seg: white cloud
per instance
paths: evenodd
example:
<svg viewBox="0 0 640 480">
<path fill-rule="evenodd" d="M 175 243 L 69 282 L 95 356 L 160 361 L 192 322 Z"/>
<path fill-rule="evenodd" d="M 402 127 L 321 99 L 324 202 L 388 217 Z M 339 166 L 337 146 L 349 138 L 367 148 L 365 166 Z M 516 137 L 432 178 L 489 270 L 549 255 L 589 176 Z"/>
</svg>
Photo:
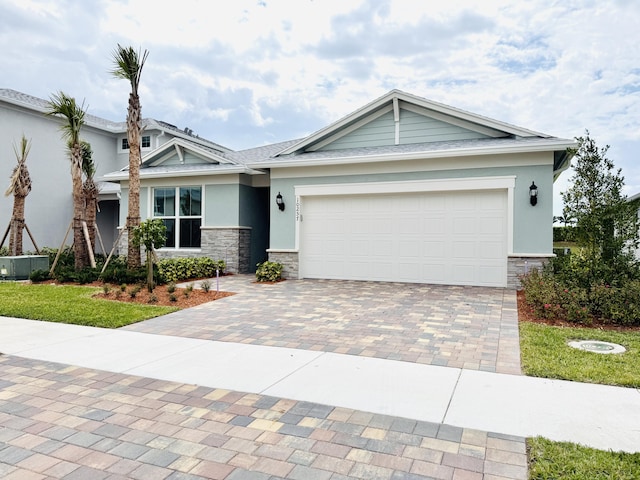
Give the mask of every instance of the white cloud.
<svg viewBox="0 0 640 480">
<path fill-rule="evenodd" d="M 538 131 L 569 138 L 582 134 L 587 127 L 600 144 L 611 144 L 610 156 L 623 168 L 629 185 L 640 190 L 640 169 L 635 166 L 635 153 L 640 147 L 640 68 L 634 41 L 640 21 L 640 3 L 633 1 L 600 2 L 584 0 L 514 2 L 510 0 L 450 0 L 442 3 L 419 0 L 245 0 L 213 3 L 203 0 L 183 0 L 171 8 L 141 0 L 104 0 L 98 3 L 75 0 L 0 0 L 0 47 L 3 52 L 3 86 L 45 98 L 60 89 L 88 102 L 91 113 L 122 121 L 126 113 L 127 83 L 110 76 L 111 54 L 117 43 L 149 49 L 150 53 L 141 84 L 143 114 L 191 129 L 207 138 L 237 148 L 295 138 L 318 129 L 395 88 Z M 557 191 L 571 174 L 565 173 L 557 185 Z"/>
</svg>

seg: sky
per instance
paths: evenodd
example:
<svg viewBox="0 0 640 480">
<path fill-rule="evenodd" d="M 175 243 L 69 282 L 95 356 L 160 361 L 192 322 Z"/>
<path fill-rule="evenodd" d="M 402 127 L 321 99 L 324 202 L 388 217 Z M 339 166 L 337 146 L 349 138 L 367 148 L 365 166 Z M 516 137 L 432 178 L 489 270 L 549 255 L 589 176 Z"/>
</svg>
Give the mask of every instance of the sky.
<svg viewBox="0 0 640 480">
<path fill-rule="evenodd" d="M 640 165 L 636 160 L 640 145 L 640 3 L 636 0 L 229 0 L 182 0 L 165 4 L 148 0 L 0 0 L 0 56 L 3 65 L 0 86 L 46 99 L 60 90 L 86 103 L 88 113 L 115 121 L 125 121 L 130 84 L 113 76 L 113 52 L 118 44 L 150 52 L 142 73 L 140 91 L 143 116 L 190 128 L 195 134 L 236 150 L 303 137 L 315 132 L 395 88 L 445 104 L 550 135 L 570 139 L 590 133 L 600 146 L 610 145 L 608 155 L 623 172 L 628 196 L 640 193 Z M 571 169 L 557 179 L 554 189 L 554 215 L 562 212 L 560 193 L 570 186 Z"/>
</svg>

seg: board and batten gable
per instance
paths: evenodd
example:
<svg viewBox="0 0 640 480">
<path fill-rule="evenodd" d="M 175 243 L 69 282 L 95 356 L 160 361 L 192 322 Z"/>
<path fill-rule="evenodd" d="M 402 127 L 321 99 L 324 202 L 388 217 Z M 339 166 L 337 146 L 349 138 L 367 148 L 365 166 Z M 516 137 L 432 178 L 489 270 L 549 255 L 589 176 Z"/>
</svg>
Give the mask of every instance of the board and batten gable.
<svg viewBox="0 0 640 480">
<path fill-rule="evenodd" d="M 358 125 L 356 129 L 338 133 L 324 142 L 320 148 L 312 148 L 312 150 L 322 151 L 381 146 L 399 144 L 421 143 L 490 138 L 490 136 L 461 126 L 428 116 L 429 111 L 422 109 L 412 109 L 399 107 L 397 123 L 393 109 L 389 106 L 380 117 L 379 113 L 371 115 L 369 121 Z"/>
</svg>

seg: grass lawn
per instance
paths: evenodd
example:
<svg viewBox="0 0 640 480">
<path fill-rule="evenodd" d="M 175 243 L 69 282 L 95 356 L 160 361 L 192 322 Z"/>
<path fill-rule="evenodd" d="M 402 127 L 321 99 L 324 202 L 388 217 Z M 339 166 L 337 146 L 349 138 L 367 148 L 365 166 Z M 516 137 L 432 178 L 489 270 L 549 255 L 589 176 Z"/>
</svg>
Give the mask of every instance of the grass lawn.
<svg viewBox="0 0 640 480">
<path fill-rule="evenodd" d="M 519 321 L 522 370 L 525 375 L 638 388 L 640 385 L 640 332 L 627 331 L 623 332 L 602 330 L 597 328 L 574 328 L 548 325 L 525 321 Z M 567 442 L 556 442 L 539 437 L 527 439 L 529 459 L 529 480 L 563 479 L 574 480 L 588 479 L 593 480 L 618 479 L 623 480 L 640 479 L 640 453 L 634 454 L 599 450 Z M 573 340 L 599 340 L 623 345 L 627 350 L 624 354 L 607 355 L 578 350 L 568 346 L 567 342 Z"/>
<path fill-rule="evenodd" d="M 629 387 L 640 387 L 640 332 L 626 332 L 608 331 L 591 328 L 566 328 L 528 322 L 520 322 L 520 337 L 522 369 L 524 374 L 537 377 L 552 378 Z M 628 350 L 622 354 L 608 355 L 573 349 L 566 344 L 571 340 L 598 340 L 620 344 Z"/>
<path fill-rule="evenodd" d="M 36 285 L 11 282 L 1 282 L 0 287 L 0 316 L 5 316 L 29 319 L 40 320 L 107 328 L 116 328 L 175 311 L 177 308 L 109 301 L 91 298 L 92 294 L 100 290 L 99 288 L 91 287 L 44 285 Z"/>
<path fill-rule="evenodd" d="M 640 453 L 607 452 L 565 442 L 555 442 L 539 437 L 527 439 L 528 450 L 530 458 L 529 473 L 529 479 L 534 480 L 562 479 L 567 480 L 607 480 L 611 479 L 622 480 L 640 479 Z"/>
</svg>

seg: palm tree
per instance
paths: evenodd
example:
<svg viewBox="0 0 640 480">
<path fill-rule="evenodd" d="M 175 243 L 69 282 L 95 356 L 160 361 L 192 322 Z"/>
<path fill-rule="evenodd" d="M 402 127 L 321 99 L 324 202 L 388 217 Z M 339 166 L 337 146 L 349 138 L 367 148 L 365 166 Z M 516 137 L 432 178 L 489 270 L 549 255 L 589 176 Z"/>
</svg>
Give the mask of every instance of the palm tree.
<svg viewBox="0 0 640 480">
<path fill-rule="evenodd" d="M 96 222 L 98 197 L 99 193 L 99 188 L 94 178 L 96 171 L 96 166 L 92 156 L 93 152 L 89 143 L 85 141 L 81 141 L 81 145 L 83 160 L 82 166 L 85 177 L 83 184 L 83 193 L 85 209 L 85 216 L 92 250 L 95 252 L 96 248 Z"/>
<path fill-rule="evenodd" d="M 119 43 L 113 54 L 114 68 L 111 73 L 116 77 L 129 81 L 131 88 L 128 105 L 127 116 L 127 130 L 129 149 L 129 174 L 128 213 L 126 225 L 128 236 L 127 264 L 129 268 L 137 268 L 141 266 L 140 255 L 140 247 L 135 245 L 133 238 L 133 232 L 140 224 L 140 166 L 141 162 L 140 139 L 143 128 L 142 123 L 140 99 L 138 93 L 141 73 L 148 54 L 147 49 L 143 52 L 137 52 L 131 47 L 122 47 Z"/>
<path fill-rule="evenodd" d="M 29 173 L 26 164 L 26 160 L 30 150 L 30 141 L 23 135 L 21 139 L 19 147 L 14 144 L 14 150 L 17 161 L 17 165 L 14 169 L 10 178 L 10 183 L 9 187 L 5 193 L 5 196 L 14 195 L 13 209 L 10 226 L 9 253 L 13 256 L 23 255 L 23 231 L 25 226 L 24 213 L 24 208 L 26 196 L 30 193 L 32 185 Z"/>
<path fill-rule="evenodd" d="M 51 96 L 46 115 L 59 115 L 68 121 L 62 124 L 61 129 L 67 142 L 71 164 L 72 187 L 73 197 L 73 223 L 75 270 L 81 270 L 89 265 L 88 251 L 83 232 L 82 223 L 84 219 L 84 204 L 82 182 L 83 151 L 79 133 L 84 123 L 85 112 L 84 103 L 78 106 L 75 99 L 62 92 Z"/>
</svg>

